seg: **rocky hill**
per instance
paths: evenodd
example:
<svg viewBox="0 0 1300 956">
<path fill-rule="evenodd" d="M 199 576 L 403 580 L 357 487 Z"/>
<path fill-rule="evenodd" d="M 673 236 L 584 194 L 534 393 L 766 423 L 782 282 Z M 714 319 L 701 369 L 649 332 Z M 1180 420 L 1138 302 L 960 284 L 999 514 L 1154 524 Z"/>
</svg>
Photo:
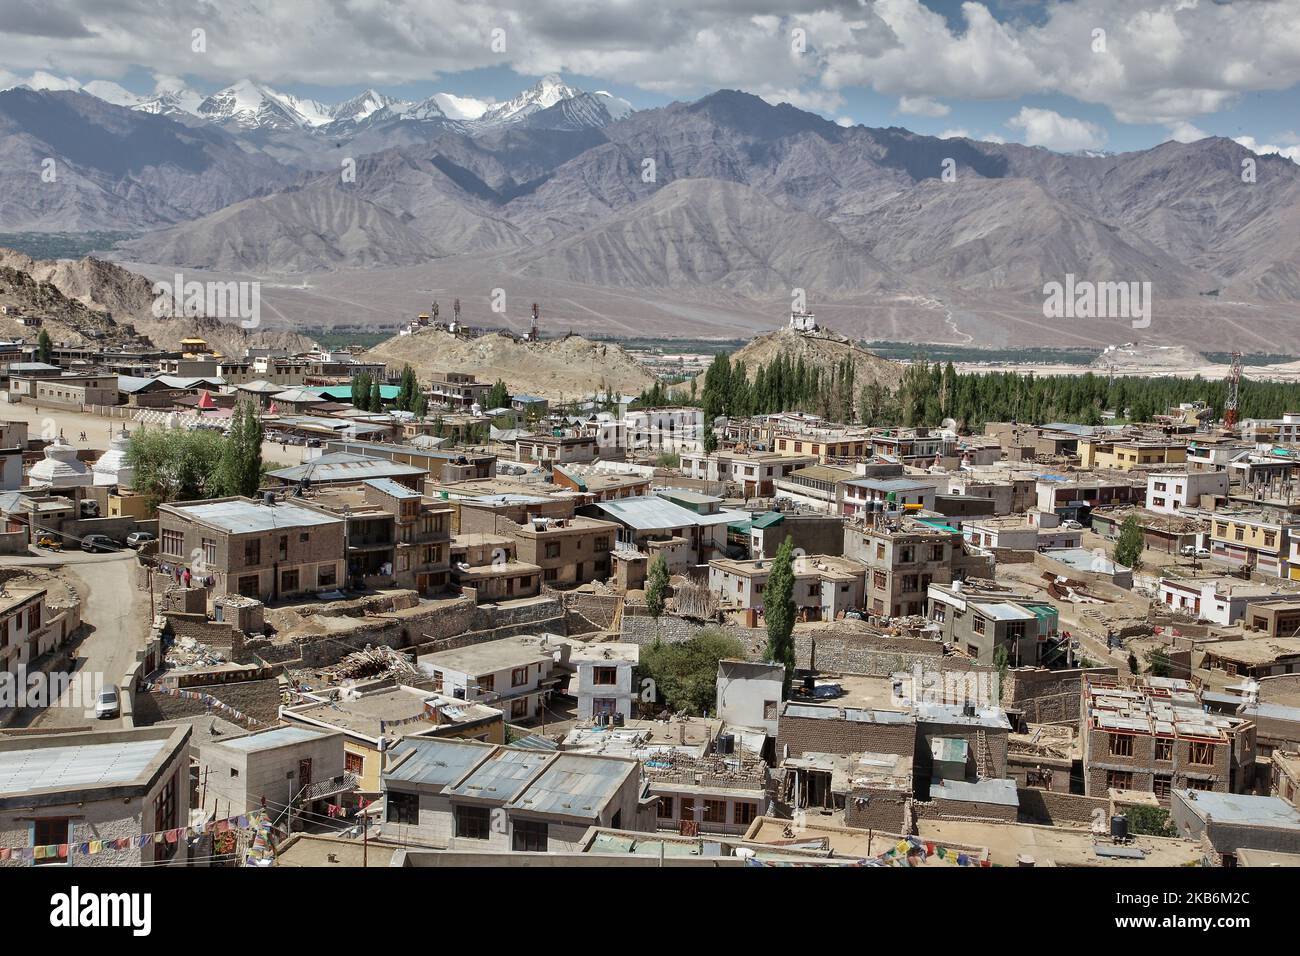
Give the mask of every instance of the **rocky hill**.
<svg viewBox="0 0 1300 956">
<path fill-rule="evenodd" d="M 103 344 L 122 345 L 138 340 L 162 349 L 176 349 L 183 338 L 196 336 L 204 338 L 212 348 L 226 355 L 240 355 L 248 345 L 302 350 L 311 346 L 311 339 L 291 332 L 247 331 L 235 325 L 206 317 L 158 318 L 153 315 L 154 294 L 151 281 L 112 263 L 90 257 L 79 260 L 36 260 L 12 250 L 0 248 L 0 304 L 17 305 L 29 314 L 44 318 L 43 326 L 55 341 L 81 345 L 92 340 Z M 19 326 L 13 318 L 0 315 L 0 333 L 15 338 L 35 338 L 36 331 Z"/>
<path fill-rule="evenodd" d="M 795 363 L 802 359 L 805 366 L 818 368 L 828 374 L 846 358 L 852 358 L 854 365 L 854 380 L 858 389 L 874 381 L 894 391 L 902 381 L 903 366 L 873 353 L 837 333 L 824 330 L 812 333 L 800 333 L 786 327 L 776 331 L 760 335 L 730 356 L 733 369 L 739 361 L 745 364 L 748 376 L 752 382 L 760 365 L 768 365 L 780 355 Z M 698 378 L 699 386 L 703 388 L 704 378 L 703 374 Z"/>
<path fill-rule="evenodd" d="M 459 338 L 441 330 L 430 330 L 407 336 L 397 336 L 375 346 L 369 354 L 399 368 L 408 363 L 423 379 L 436 372 L 455 371 L 471 373 L 484 382 L 504 381 L 512 393 L 521 392 L 543 396 L 554 401 L 571 400 L 607 392 L 637 394 L 654 384 L 654 376 L 619 345 L 591 341 L 578 335 L 532 343 L 520 341 L 501 333 L 491 333 L 470 339 Z"/>
</svg>

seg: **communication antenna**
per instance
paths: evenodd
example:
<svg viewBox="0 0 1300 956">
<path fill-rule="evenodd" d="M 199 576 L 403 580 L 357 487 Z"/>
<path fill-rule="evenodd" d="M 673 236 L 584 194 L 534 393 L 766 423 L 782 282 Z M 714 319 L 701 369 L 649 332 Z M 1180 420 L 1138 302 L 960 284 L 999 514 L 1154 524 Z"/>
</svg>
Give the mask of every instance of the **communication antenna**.
<svg viewBox="0 0 1300 956">
<path fill-rule="evenodd" d="M 1239 401 L 1240 383 L 1242 374 L 1241 353 L 1234 350 L 1228 379 L 1228 388 L 1225 403 L 1224 425 L 1226 429 L 1230 430 L 1236 427 L 1239 415 Z"/>
</svg>

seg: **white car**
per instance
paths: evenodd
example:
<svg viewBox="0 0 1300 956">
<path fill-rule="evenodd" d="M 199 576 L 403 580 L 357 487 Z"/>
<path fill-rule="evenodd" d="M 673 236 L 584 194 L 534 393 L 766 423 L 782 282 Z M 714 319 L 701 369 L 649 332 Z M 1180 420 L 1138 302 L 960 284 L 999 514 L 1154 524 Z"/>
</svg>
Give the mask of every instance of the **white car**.
<svg viewBox="0 0 1300 956">
<path fill-rule="evenodd" d="M 120 715 L 120 700 L 117 688 L 109 687 L 101 690 L 95 703 L 95 715 L 97 719 L 115 718 Z"/>
<path fill-rule="evenodd" d="M 1206 548 L 1198 548 L 1191 546 L 1186 546 L 1181 549 L 1182 556 L 1200 559 L 1209 559 L 1212 555 L 1210 550 Z"/>
</svg>

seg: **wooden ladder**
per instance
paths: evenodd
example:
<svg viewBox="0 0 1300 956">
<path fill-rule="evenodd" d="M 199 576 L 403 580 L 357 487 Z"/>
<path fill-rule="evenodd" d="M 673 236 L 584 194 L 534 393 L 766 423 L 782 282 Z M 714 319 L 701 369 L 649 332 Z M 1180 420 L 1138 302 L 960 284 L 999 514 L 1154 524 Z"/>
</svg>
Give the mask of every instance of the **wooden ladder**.
<svg viewBox="0 0 1300 956">
<path fill-rule="evenodd" d="M 977 771 L 977 779 L 986 779 L 988 768 L 988 751 L 986 734 L 983 728 L 977 729 L 977 739 L 976 743 L 977 751 L 976 755 Z"/>
</svg>

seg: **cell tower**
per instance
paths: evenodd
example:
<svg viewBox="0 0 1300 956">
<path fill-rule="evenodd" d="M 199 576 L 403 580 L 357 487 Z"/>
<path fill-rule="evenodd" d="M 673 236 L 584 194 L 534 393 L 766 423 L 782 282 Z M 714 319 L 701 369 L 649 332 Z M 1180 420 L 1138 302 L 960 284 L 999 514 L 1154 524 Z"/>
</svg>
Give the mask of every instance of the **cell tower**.
<svg viewBox="0 0 1300 956">
<path fill-rule="evenodd" d="M 530 329 L 527 335 L 527 341 L 532 342 L 538 341 L 539 306 L 535 301 L 532 305 L 532 315 Z"/>
<path fill-rule="evenodd" d="M 1228 387 L 1224 410 L 1224 426 L 1228 431 L 1236 427 L 1239 416 L 1239 395 L 1242 372 L 1241 352 L 1233 351 L 1228 381 Z"/>
</svg>

